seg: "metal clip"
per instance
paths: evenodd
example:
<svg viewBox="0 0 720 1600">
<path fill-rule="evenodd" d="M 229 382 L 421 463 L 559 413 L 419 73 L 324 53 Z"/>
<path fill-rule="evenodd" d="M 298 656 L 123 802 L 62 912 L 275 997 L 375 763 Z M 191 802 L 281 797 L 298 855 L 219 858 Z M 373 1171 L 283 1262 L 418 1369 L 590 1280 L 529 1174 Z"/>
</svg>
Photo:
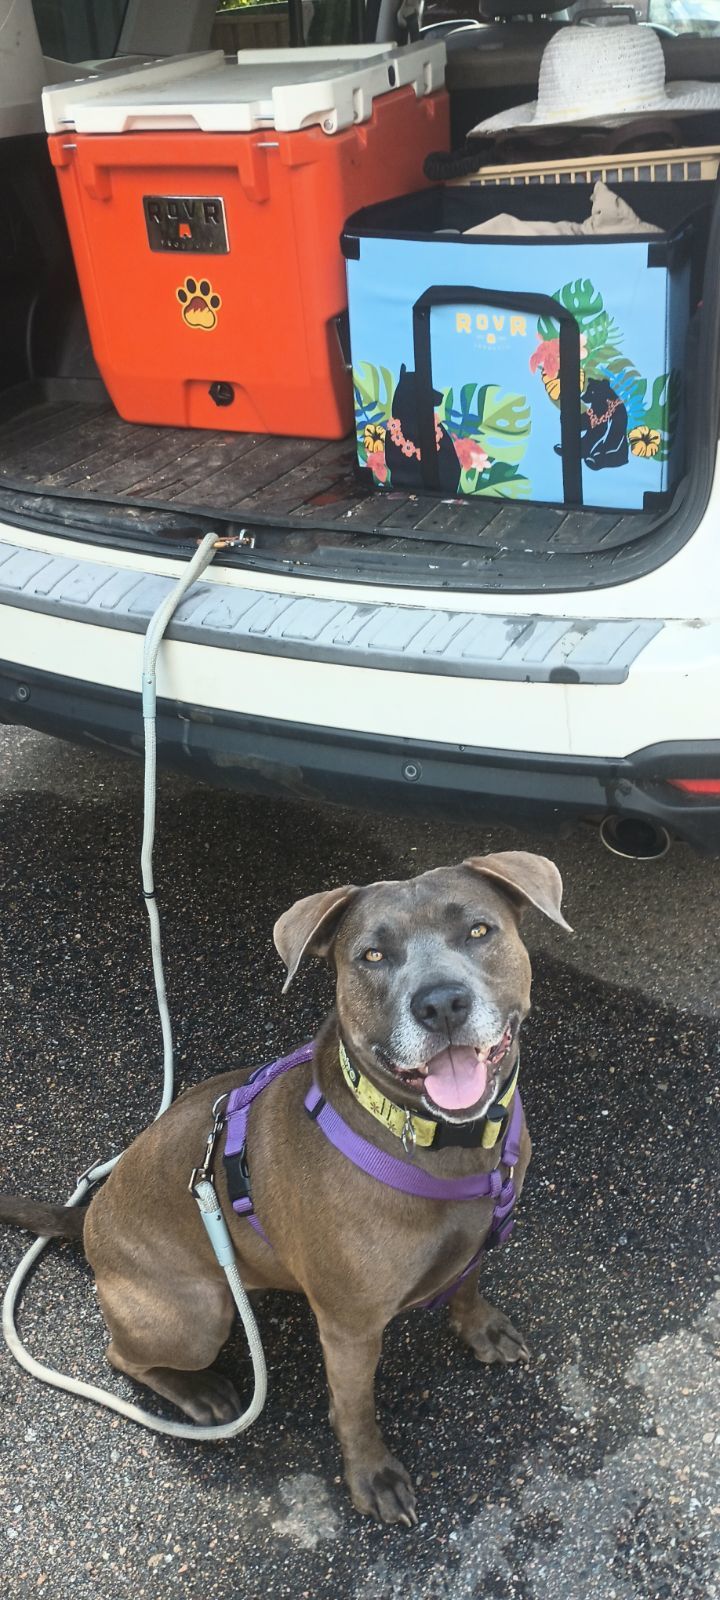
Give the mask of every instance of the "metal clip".
<svg viewBox="0 0 720 1600">
<path fill-rule="evenodd" d="M 238 548 L 244 548 L 255 549 L 255 535 L 245 528 L 241 528 L 235 533 L 224 535 L 218 535 L 213 546 L 213 550 L 232 550 Z M 202 542 L 199 538 L 198 544 Z"/>
<path fill-rule="evenodd" d="M 414 1156 L 416 1144 L 416 1135 L 411 1113 L 407 1110 L 401 1134 L 401 1140 L 404 1152 L 410 1159 Z"/>
<path fill-rule="evenodd" d="M 201 1165 L 192 1169 L 188 1187 L 189 1191 L 194 1195 L 197 1184 L 201 1181 L 209 1182 L 214 1188 L 214 1178 L 212 1169 L 216 1144 L 225 1122 L 225 1116 L 219 1109 L 229 1097 L 226 1093 L 218 1097 L 212 1108 L 213 1122 L 207 1141 L 203 1161 Z"/>
<path fill-rule="evenodd" d="M 102 1158 L 98 1158 L 89 1165 L 82 1173 L 77 1176 L 76 1185 L 79 1187 L 82 1183 L 86 1183 L 88 1188 L 92 1187 L 94 1183 L 100 1180 L 91 1177 L 94 1172 L 105 1164 Z"/>
</svg>

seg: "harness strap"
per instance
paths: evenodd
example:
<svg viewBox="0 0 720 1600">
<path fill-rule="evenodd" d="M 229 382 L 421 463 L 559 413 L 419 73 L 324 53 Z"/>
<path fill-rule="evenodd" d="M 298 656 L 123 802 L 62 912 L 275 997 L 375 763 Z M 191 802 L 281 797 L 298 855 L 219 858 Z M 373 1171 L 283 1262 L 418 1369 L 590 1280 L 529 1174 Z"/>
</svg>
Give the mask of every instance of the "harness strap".
<svg viewBox="0 0 720 1600">
<path fill-rule="evenodd" d="M 227 1136 L 225 1149 L 227 1154 L 235 1154 L 241 1149 L 244 1142 L 249 1108 L 255 1098 L 279 1076 L 296 1066 L 313 1059 L 314 1044 L 310 1042 L 289 1055 L 258 1068 L 246 1081 L 231 1092 L 226 1106 Z"/>
<path fill-rule="evenodd" d="M 325 1099 L 314 1081 L 304 1100 L 309 1115 L 316 1122 L 327 1139 L 358 1168 L 382 1183 L 395 1189 L 419 1197 L 440 1200 L 468 1200 L 478 1198 L 499 1198 L 502 1186 L 500 1171 L 451 1179 L 439 1178 L 380 1150 L 354 1131 Z"/>
<path fill-rule="evenodd" d="M 254 1228 L 268 1244 L 267 1236 L 255 1214 L 251 1195 L 246 1155 L 247 1128 L 250 1108 L 255 1098 L 277 1078 L 287 1071 L 313 1058 L 314 1046 L 312 1041 L 292 1053 L 256 1070 L 245 1083 L 233 1090 L 228 1099 L 225 1113 L 227 1130 L 224 1154 L 224 1164 L 232 1206 L 237 1214 L 246 1216 Z"/>
<path fill-rule="evenodd" d="M 447 1302 L 478 1264 L 485 1250 L 505 1242 L 513 1228 L 516 1194 L 513 1172 L 519 1158 L 523 1121 L 521 1095 L 515 1088 L 498 1167 L 487 1173 L 451 1179 L 439 1178 L 380 1150 L 350 1128 L 313 1081 L 305 1097 L 305 1109 L 331 1144 L 365 1174 L 398 1191 L 421 1198 L 455 1201 L 489 1198 L 495 1201 L 490 1231 L 466 1267 L 447 1289 L 420 1304 L 434 1310 Z M 227 1130 L 224 1161 L 232 1205 L 237 1214 L 245 1216 L 268 1244 L 267 1236 L 254 1213 L 245 1152 L 250 1107 L 257 1096 L 278 1077 L 297 1066 L 312 1060 L 315 1045 L 309 1043 L 287 1056 L 261 1067 L 229 1095 L 226 1110 Z M 508 1170 L 503 1180 L 501 1167 Z"/>
<path fill-rule="evenodd" d="M 513 1230 L 515 1219 L 514 1213 L 517 1197 L 513 1174 L 520 1152 L 523 1119 L 520 1093 L 516 1090 L 512 1106 L 512 1110 L 501 1152 L 501 1164 L 508 1168 L 508 1174 L 503 1183 L 494 1207 L 490 1231 L 463 1271 L 447 1288 L 436 1296 L 422 1302 L 420 1307 L 430 1310 L 436 1310 L 448 1303 L 461 1285 L 478 1265 L 486 1251 L 505 1243 Z"/>
<path fill-rule="evenodd" d="M 511 1115 L 503 1143 L 501 1156 L 502 1162 L 510 1168 L 514 1168 L 517 1164 L 520 1156 L 522 1133 L 522 1105 L 518 1089 L 515 1094 Z"/>
</svg>

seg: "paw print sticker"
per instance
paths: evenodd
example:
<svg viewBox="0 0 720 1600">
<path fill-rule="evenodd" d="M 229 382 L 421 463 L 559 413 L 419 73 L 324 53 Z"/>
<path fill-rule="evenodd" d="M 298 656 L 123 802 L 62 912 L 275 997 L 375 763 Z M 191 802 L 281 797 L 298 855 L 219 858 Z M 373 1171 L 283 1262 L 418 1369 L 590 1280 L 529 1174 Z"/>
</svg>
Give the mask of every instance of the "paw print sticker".
<svg viewBox="0 0 720 1600">
<path fill-rule="evenodd" d="M 183 319 L 189 328 L 198 328 L 207 331 L 214 329 L 217 323 L 217 312 L 222 305 L 221 297 L 213 291 L 211 283 L 205 279 L 198 282 L 193 277 L 187 277 L 183 285 L 177 288 L 176 295 L 181 306 Z"/>
</svg>

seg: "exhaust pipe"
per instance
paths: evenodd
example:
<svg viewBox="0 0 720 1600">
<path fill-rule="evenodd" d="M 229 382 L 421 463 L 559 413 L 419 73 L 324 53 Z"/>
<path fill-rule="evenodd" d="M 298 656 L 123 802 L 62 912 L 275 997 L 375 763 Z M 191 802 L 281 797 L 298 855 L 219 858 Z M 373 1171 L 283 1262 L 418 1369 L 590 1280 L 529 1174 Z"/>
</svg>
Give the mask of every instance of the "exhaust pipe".
<svg viewBox="0 0 720 1600">
<path fill-rule="evenodd" d="M 608 815 L 600 824 L 600 838 L 607 850 L 617 857 L 643 861 L 658 860 L 668 853 L 671 843 L 670 835 L 663 825 L 642 817 Z"/>
</svg>

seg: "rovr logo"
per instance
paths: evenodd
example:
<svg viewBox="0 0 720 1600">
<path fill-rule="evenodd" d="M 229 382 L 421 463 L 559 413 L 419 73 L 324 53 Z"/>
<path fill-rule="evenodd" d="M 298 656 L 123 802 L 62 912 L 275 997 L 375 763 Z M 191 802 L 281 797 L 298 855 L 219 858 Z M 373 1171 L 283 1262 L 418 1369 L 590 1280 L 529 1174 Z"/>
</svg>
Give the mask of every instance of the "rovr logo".
<svg viewBox="0 0 720 1600">
<path fill-rule="evenodd" d="M 149 246 L 154 251 L 192 252 L 210 254 L 222 254 L 228 251 L 224 204 L 221 197 L 195 196 L 164 196 L 150 195 L 143 198 L 144 209 Z"/>
<path fill-rule="evenodd" d="M 223 221 L 222 201 L 215 199 L 189 198 L 165 199 L 159 197 L 148 199 L 147 209 L 149 218 L 160 225 L 165 221 L 176 222 L 183 233 L 191 229 L 193 223 L 200 223 L 210 227 L 221 226 Z"/>
<path fill-rule="evenodd" d="M 485 335 L 487 343 L 495 343 L 498 337 L 503 334 L 512 337 L 526 337 L 527 331 L 526 317 L 516 315 L 508 317 L 503 313 L 485 312 L 472 313 L 467 312 L 457 312 L 455 319 L 455 332 L 462 334 L 470 334 L 475 331 Z"/>
</svg>

